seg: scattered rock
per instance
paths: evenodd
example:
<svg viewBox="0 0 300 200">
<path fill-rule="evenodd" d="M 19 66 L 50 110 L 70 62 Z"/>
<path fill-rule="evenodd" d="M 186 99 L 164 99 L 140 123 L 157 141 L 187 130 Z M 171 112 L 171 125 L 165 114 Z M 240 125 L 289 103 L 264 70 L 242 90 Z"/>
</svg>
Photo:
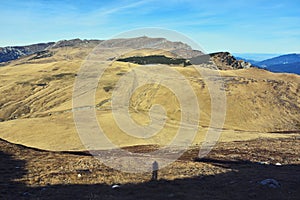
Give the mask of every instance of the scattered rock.
<svg viewBox="0 0 300 200">
<path fill-rule="evenodd" d="M 32 194 L 28 192 L 25 192 L 24 191 L 23 196 L 30 196 Z"/>
<path fill-rule="evenodd" d="M 176 197 L 175 196 L 175 194 L 172 193 L 167 196 L 170 198 Z"/>
<path fill-rule="evenodd" d="M 279 182 L 274 179 L 266 179 L 260 182 L 261 185 L 265 185 L 271 188 L 279 188 L 280 186 Z"/>
<path fill-rule="evenodd" d="M 86 173 L 91 173 L 91 170 L 89 169 L 79 169 L 77 170 L 76 170 L 79 174 Z"/>
<path fill-rule="evenodd" d="M 112 184 L 112 189 L 119 189 L 121 186 L 117 184 L 113 185 Z"/>
<path fill-rule="evenodd" d="M 269 165 L 270 163 L 266 161 L 262 161 L 264 162 L 258 162 L 259 164 L 264 165 Z"/>
</svg>

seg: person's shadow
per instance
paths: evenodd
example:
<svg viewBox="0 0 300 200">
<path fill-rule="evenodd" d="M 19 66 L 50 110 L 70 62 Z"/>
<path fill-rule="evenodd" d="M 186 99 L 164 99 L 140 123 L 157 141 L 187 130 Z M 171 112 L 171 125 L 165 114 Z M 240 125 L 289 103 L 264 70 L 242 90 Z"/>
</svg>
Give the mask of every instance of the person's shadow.
<svg viewBox="0 0 300 200">
<path fill-rule="evenodd" d="M 152 165 L 152 176 L 151 180 L 154 181 L 156 181 L 158 178 L 158 168 L 159 170 L 158 162 L 156 161 L 154 161 Z"/>
</svg>

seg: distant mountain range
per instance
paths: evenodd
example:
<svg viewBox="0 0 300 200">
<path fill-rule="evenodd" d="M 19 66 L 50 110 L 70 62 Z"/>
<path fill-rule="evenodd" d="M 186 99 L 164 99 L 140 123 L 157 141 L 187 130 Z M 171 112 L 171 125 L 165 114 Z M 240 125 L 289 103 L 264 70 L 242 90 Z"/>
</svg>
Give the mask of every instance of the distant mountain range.
<svg viewBox="0 0 300 200">
<path fill-rule="evenodd" d="M 145 37 L 141 37 L 124 39 L 98 40 L 83 40 L 79 39 L 65 40 L 57 41 L 59 42 L 42 43 L 24 46 L 20 46 L 0 47 L 0 66 L 4 66 L 17 59 L 29 59 L 28 61 L 42 58 L 51 57 L 56 53 L 55 49 L 64 48 L 84 48 L 88 47 L 93 48 L 101 43 L 101 46 L 108 48 L 116 48 L 137 49 L 142 46 L 146 48 L 152 48 L 167 51 L 170 53 L 169 57 L 162 57 L 162 55 L 152 55 L 149 57 L 141 55 L 124 59 L 122 60 L 142 64 L 149 64 L 153 63 L 160 64 L 170 64 L 180 63 L 184 66 L 192 64 L 207 68 L 217 68 L 221 70 L 243 69 L 253 67 L 251 64 L 242 60 L 236 60 L 234 56 L 228 52 L 218 52 L 209 54 L 205 54 L 201 51 L 192 49 L 189 45 L 181 42 L 173 42 L 163 38 L 151 38 L 143 36 Z"/>
<path fill-rule="evenodd" d="M 234 53 L 232 54 L 236 57 L 243 58 L 250 60 L 257 61 L 261 61 L 272 58 L 282 55 L 284 54 L 267 53 Z"/>
<path fill-rule="evenodd" d="M 274 72 L 291 73 L 300 74 L 300 54 L 290 54 L 277 56 L 279 54 L 234 54 L 234 58 L 229 52 L 219 52 L 206 55 L 211 59 L 207 59 L 218 65 L 219 69 L 229 69 L 233 68 L 235 69 L 246 68 L 254 66 Z M 63 40 L 56 42 L 42 43 L 24 46 L 0 47 L 0 66 L 5 65 L 5 62 L 13 61 L 22 57 L 35 54 L 39 57 L 43 57 L 44 53 L 52 49 L 63 47 L 71 47 L 95 46 L 104 40 L 86 40 L 74 39 L 72 40 Z M 106 41 L 105 43 L 108 47 L 127 46 L 133 47 L 140 44 L 149 43 L 150 47 L 154 47 L 158 44 L 163 45 L 164 49 L 172 49 L 171 52 L 183 58 L 193 58 L 193 64 L 198 63 L 194 59 L 203 60 L 203 53 L 200 51 L 194 50 L 189 46 L 180 42 L 171 42 L 163 38 L 156 38 L 138 37 L 140 38 L 128 39 L 115 39 Z M 160 48 L 163 46 L 156 46 Z"/>
<path fill-rule="evenodd" d="M 288 73 L 292 73 L 299 74 L 300 76 L 300 54 L 285 54 L 287 55 L 283 55 L 268 59 L 262 61 L 258 61 L 245 58 L 237 57 L 235 58 L 242 60 L 247 61 L 245 62 L 250 62 L 251 64 L 260 68 L 263 68 L 273 72 Z"/>
</svg>

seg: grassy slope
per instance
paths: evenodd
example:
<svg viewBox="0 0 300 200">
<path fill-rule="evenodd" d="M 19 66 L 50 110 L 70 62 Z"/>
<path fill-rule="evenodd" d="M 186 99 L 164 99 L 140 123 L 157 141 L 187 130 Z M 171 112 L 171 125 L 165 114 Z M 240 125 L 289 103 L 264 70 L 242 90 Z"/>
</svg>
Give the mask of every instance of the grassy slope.
<svg viewBox="0 0 300 200">
<path fill-rule="evenodd" d="M 57 49 L 53 57 L 34 60 L 29 60 L 30 56 L 13 62 L 6 66 L 0 68 L 0 119 L 15 119 L 0 123 L 0 137 L 10 141 L 44 149 L 57 150 L 75 150 L 84 149 L 77 134 L 73 120 L 72 107 L 72 93 L 74 81 L 83 59 L 91 49 L 85 48 L 64 48 Z M 256 69 L 248 69 L 244 70 L 222 71 L 225 83 L 224 89 L 227 97 L 227 112 L 225 126 L 221 140 L 226 141 L 243 140 L 266 136 L 271 137 L 284 136 L 277 134 L 267 134 L 271 131 L 286 131 L 299 129 L 300 119 L 299 114 L 300 106 L 300 79 L 298 75 L 282 74 L 276 74 Z M 109 110 L 111 106 L 109 100 L 113 91 L 105 91 L 104 87 L 109 86 L 113 87 L 122 75 L 137 65 L 115 62 L 104 74 L 99 84 L 96 96 L 96 102 L 101 104 L 97 111 L 97 118 L 110 139 L 115 143 L 122 146 L 157 143 L 163 145 L 170 141 L 176 133 L 180 116 L 180 107 L 176 98 L 171 91 L 163 87 L 148 85 L 140 88 L 132 97 L 131 107 L 130 111 L 134 120 L 142 125 L 150 122 L 147 114 L 151 105 L 159 103 L 166 109 L 168 117 L 167 125 L 160 133 L 150 139 L 136 139 L 124 134 L 116 125 Z M 195 144 L 201 143 L 203 139 L 210 121 L 210 97 L 203 78 L 192 68 L 175 67 L 175 69 L 184 75 L 190 82 L 198 97 L 201 116 L 199 127 L 199 133 L 195 140 Z M 139 52 L 139 55 L 147 55 L 147 52 Z"/>
</svg>

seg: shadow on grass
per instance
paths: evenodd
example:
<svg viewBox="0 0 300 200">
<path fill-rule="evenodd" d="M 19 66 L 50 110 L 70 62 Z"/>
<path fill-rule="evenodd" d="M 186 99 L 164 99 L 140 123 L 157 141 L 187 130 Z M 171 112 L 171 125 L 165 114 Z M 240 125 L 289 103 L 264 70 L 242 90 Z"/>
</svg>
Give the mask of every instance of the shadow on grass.
<svg viewBox="0 0 300 200">
<path fill-rule="evenodd" d="M 16 181 L 14 180 L 21 178 L 27 174 L 27 170 L 26 172 L 25 167 L 26 162 L 22 160 L 17 160 L 12 157 L 12 155 L 5 153 L 2 151 L 0 151 L 0 199 L 9 199 L 11 195 L 15 196 L 15 191 L 25 191 L 27 187 L 23 184 Z"/>
<path fill-rule="evenodd" d="M 111 185 L 101 184 L 82 185 L 78 184 L 62 185 L 52 185 L 41 187 L 29 187 L 22 183 L 15 180 L 28 175 L 25 169 L 26 161 L 14 159 L 12 155 L 0 151 L 0 168 L 1 172 L 0 181 L 0 199 L 73 199 L 120 199 L 124 200 L 129 199 L 265 199 L 300 199 L 300 165 L 286 165 L 282 166 L 264 165 L 241 160 L 237 161 L 220 160 L 205 158 L 207 159 L 195 160 L 195 162 L 203 162 L 231 169 L 230 172 L 208 176 L 197 176 L 183 179 L 151 181 L 137 184 L 125 184 L 117 189 L 112 189 Z M 280 184 L 280 188 L 270 188 L 267 186 L 262 186 L 259 182 L 268 178 L 272 178 L 277 180 Z"/>
</svg>

